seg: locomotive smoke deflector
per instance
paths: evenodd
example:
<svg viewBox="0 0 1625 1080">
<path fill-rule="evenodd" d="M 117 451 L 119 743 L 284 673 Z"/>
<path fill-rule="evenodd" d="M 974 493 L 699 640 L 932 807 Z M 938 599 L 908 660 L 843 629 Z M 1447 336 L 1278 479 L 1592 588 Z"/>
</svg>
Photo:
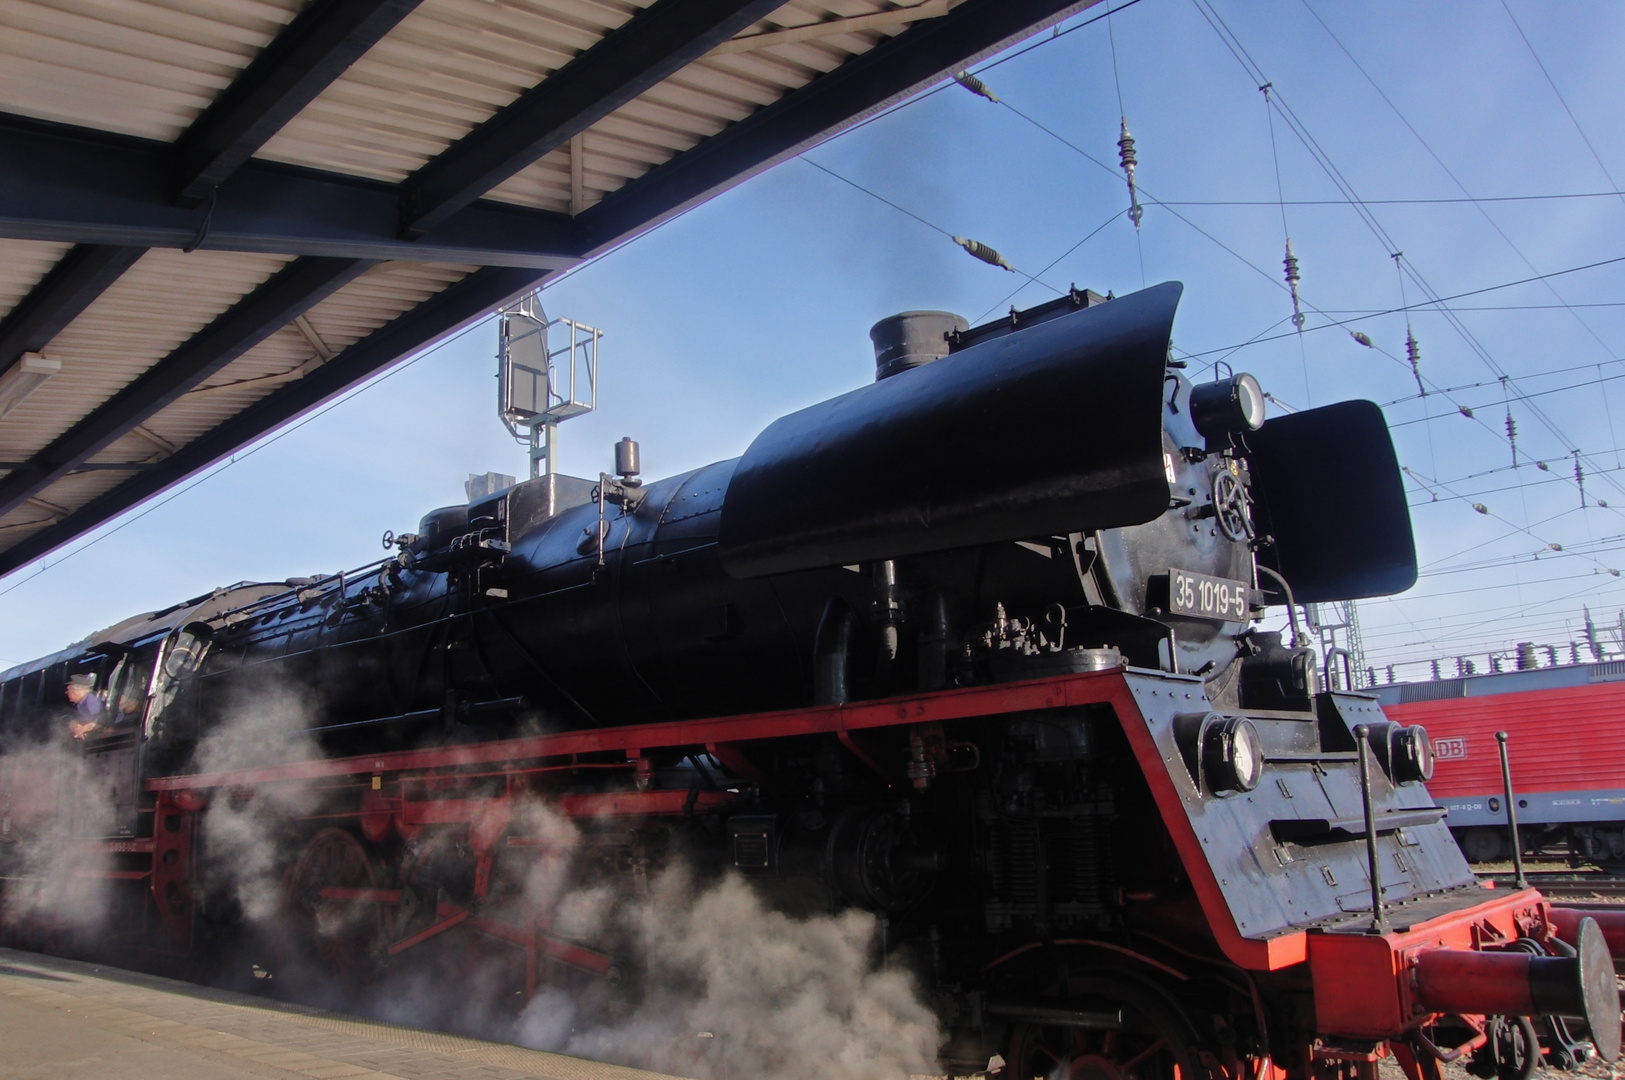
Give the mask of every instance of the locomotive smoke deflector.
<svg viewBox="0 0 1625 1080">
<path fill-rule="evenodd" d="M 1300 604 L 1392 595 L 1410 588 L 1417 579 L 1416 555 L 1402 477 L 1381 408 L 1369 401 L 1352 400 L 1271 419 L 1244 439 L 1251 465 L 1255 524 L 1258 532 L 1274 541 L 1258 549 L 1258 563 L 1284 576 Z M 1283 603 L 1286 597 L 1272 592 L 1271 603 Z"/>
<path fill-rule="evenodd" d="M 994 338 L 781 418 L 753 441 L 732 478 L 721 513 L 719 553 L 726 570 L 741 578 L 871 561 L 1030 537 L 1141 524 L 1166 512 L 1170 495 L 1163 460 L 1162 393 L 1171 329 L 1183 285 L 1169 282 Z"/>
</svg>

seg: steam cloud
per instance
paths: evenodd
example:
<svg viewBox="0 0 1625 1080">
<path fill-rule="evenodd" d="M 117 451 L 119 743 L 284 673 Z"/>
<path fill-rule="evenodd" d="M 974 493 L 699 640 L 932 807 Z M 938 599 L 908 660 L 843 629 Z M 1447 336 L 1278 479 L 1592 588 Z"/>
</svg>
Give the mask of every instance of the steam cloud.
<svg viewBox="0 0 1625 1080">
<path fill-rule="evenodd" d="M 93 937 L 103 928 L 111 895 L 104 872 L 111 867 L 108 854 L 81 839 L 105 835 L 113 815 L 113 797 L 109 787 L 80 778 L 92 768 L 74 744 L 68 744 L 64 728 L 60 742 L 8 747 L 0 762 L 0 790 L 9 796 L 0 810 L 0 863 L 9 879 L 0 885 L 0 919 L 8 926 L 22 931 L 23 940 L 49 926 L 70 929 L 76 936 Z"/>
<path fill-rule="evenodd" d="M 538 798 L 520 804 L 509 832 L 531 842 L 504 857 L 500 875 L 512 893 L 493 897 L 493 917 L 534 918 L 557 937 L 597 947 L 603 941 L 638 975 L 639 992 L 622 1001 L 606 982 L 570 972 L 519 1008 L 513 991 L 515 950 L 458 930 L 403 954 L 382 980 L 350 988 L 295 963 L 278 971 L 277 985 L 320 1005 L 706 1080 L 828 1080 L 889 1080 L 935 1072 L 941 1027 L 905 971 L 886 968 L 877 950 L 879 922 L 862 911 L 802 920 L 771 910 L 741 876 L 702 879 L 679 861 L 651 875 L 638 897 L 623 876 L 602 874 L 602 861 L 581 857 L 593 839 Z M 297 820 L 324 812 L 323 796 L 306 786 L 270 784 L 247 791 L 215 790 L 200 820 L 201 873 L 212 906 L 226 900 L 266 942 L 290 933 L 284 875 L 311 829 Z M 10 823 L 10 863 L 34 881 L 7 884 L 5 919 L 41 912 L 92 927 L 107 913 L 108 891 L 92 876 L 107 857 L 71 838 L 101 831 L 88 823 L 105 820 L 112 804 L 92 786 L 77 785 L 91 794 L 65 817 Z M 312 711 L 298 692 L 261 690 L 228 710 L 228 718 L 199 744 L 188 770 L 209 773 L 319 757 L 321 751 L 308 732 Z M 62 783 L 85 764 L 68 746 L 41 746 L 0 756 L 0 766 L 36 785 Z M 454 828 L 430 831 L 409 846 L 408 861 L 427 867 L 457 848 L 462 834 Z M 372 909 L 357 906 L 334 917 L 373 918 Z M 217 905 L 213 917 L 233 914 Z"/>
<path fill-rule="evenodd" d="M 223 887 L 250 923 L 269 924 L 281 914 L 283 902 L 281 880 L 284 867 L 293 856 L 283 823 L 294 817 L 315 812 L 318 799 L 305 787 L 273 784 L 256 787 L 250 799 L 219 791 L 202 814 L 203 849 L 212 861 L 206 869 L 215 885 Z M 320 757 L 319 747 L 308 731 L 312 711 L 301 694 L 287 688 L 269 688 L 239 699 L 228 711 L 228 718 L 197 745 L 192 766 L 194 772 L 211 773 Z"/>
<path fill-rule="evenodd" d="M 889 1080 L 938 1072 L 935 1055 L 943 1036 L 937 1016 L 920 1000 L 914 980 L 906 971 L 885 968 L 878 953 L 879 923 L 865 911 L 800 920 L 768 908 L 746 880 L 732 873 L 717 881 L 701 880 L 681 861 L 652 876 L 645 895 L 618 903 L 616 885 L 594 879 L 591 860 L 575 858 L 586 842 L 574 822 L 555 814 L 539 801 L 528 801 L 516 819 L 512 833 L 539 840 L 517 907 L 539 914 L 554 935 L 579 942 L 616 941 L 618 957 L 640 972 L 641 997 L 630 1009 L 616 1009 L 604 984 L 543 986 L 516 1017 L 494 1006 L 502 976 L 495 962 L 467 969 L 465 951 L 446 955 L 447 970 L 423 970 L 383 985 L 363 1009 L 391 1022 L 445 1027 L 537 1048 L 705 1080 L 826 1080 L 831 1074 L 858 1080 Z"/>
<path fill-rule="evenodd" d="M 648 986 L 641 1006 L 617 1023 L 580 1026 L 576 999 L 559 992 L 540 992 L 521 1014 L 514 1036 L 525 1045 L 681 1075 L 726 1080 L 767 1076 L 785 1080 L 823 1080 L 834 1074 L 855 1080 L 885 1080 L 937 1072 L 934 1055 L 942 1037 L 937 1018 L 918 998 L 912 978 L 896 970 L 875 970 L 876 919 L 854 910 L 838 916 L 798 920 L 766 908 L 747 882 L 734 874 L 702 887 L 680 866 L 656 878 L 646 903 L 630 911 L 635 941 L 645 956 Z"/>
</svg>

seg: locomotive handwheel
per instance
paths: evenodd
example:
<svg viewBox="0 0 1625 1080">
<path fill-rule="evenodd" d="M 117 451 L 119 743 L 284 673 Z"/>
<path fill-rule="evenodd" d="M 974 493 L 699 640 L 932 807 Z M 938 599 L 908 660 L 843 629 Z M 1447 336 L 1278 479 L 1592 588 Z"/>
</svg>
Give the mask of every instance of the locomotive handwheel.
<svg viewBox="0 0 1625 1080">
<path fill-rule="evenodd" d="M 1213 503 L 1219 527 L 1227 539 L 1237 542 L 1242 542 L 1252 538 L 1253 529 L 1247 504 L 1245 491 L 1239 479 L 1228 471 L 1221 471 L 1215 476 L 1213 492 Z"/>
<path fill-rule="evenodd" d="M 340 828 L 327 828 L 313 835 L 287 878 L 286 889 L 288 905 L 315 954 L 331 972 L 357 981 L 374 972 L 384 939 L 386 921 L 381 905 L 322 898 L 323 888 L 375 889 L 376 880 L 370 860 L 357 837 Z"/>
<path fill-rule="evenodd" d="M 1003 1080 L 1201 1080 L 1205 1075 L 1195 1033 L 1186 1015 L 1177 1004 L 1152 989 L 1126 986 L 1118 978 L 1074 978 L 1064 999 L 1087 999 L 1091 1011 L 1105 1003 L 1122 1012 L 1122 1026 L 1111 1031 L 1022 1022 L 1011 1027 L 1006 1046 Z"/>
</svg>

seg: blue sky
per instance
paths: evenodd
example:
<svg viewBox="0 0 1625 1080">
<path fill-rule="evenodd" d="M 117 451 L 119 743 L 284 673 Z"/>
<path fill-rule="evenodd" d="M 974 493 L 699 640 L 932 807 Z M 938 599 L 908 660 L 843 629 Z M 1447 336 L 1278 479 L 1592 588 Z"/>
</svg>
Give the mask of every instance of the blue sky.
<svg viewBox="0 0 1625 1080">
<path fill-rule="evenodd" d="M 1611 626 L 1624 605 L 1625 487 L 1625 305 L 1621 295 L 1625 261 L 1383 316 L 1398 308 L 1625 256 L 1625 196 L 1424 203 L 1618 191 L 1625 174 L 1623 5 L 1481 0 L 1441 4 L 1307 0 L 1140 0 L 1110 17 L 977 66 L 1000 105 L 950 83 L 749 182 L 572 275 L 543 294 L 546 308 L 604 328 L 599 412 L 563 426 L 562 469 L 583 476 L 608 467 L 615 438 L 637 437 L 651 478 L 738 454 L 772 418 L 872 378 L 868 326 L 899 309 L 941 307 L 975 319 L 1055 295 L 1046 286 L 970 259 L 945 234 L 976 237 L 1049 286 L 1123 292 L 1172 278 L 1187 285 L 1174 341 L 1197 372 L 1218 358 L 1252 373 L 1292 408 L 1363 396 L 1385 404 L 1410 481 L 1423 578 L 1410 594 L 1360 605 L 1369 663 L 1419 677 L 1430 657 L 1483 656 L 1522 640 L 1565 647 L 1579 631 L 1582 604 Z M 338 571 L 379 557 L 381 532 L 410 530 L 424 510 L 460 500 L 467 473 L 525 471 L 525 456 L 495 419 L 494 329 L 489 322 L 399 368 L 201 481 L 0 582 L 0 664 L 34 657 L 126 616 L 236 581 Z M 1136 236 L 1115 156 L 1121 115 L 1136 137 L 1144 223 Z M 1307 333 L 1294 335 L 1280 263 L 1287 234 L 1300 260 Z M 1428 396 L 1422 399 L 1404 354 L 1407 322 L 1417 338 Z M 1517 425 L 1518 469 L 1504 429 L 1508 411 Z M 1328 485 L 1358 463 L 1327 461 Z M 1278 109 L 1267 107 L 1256 72 L 1272 83 Z M 1587 506 L 1573 477 L 1579 449 Z"/>
</svg>

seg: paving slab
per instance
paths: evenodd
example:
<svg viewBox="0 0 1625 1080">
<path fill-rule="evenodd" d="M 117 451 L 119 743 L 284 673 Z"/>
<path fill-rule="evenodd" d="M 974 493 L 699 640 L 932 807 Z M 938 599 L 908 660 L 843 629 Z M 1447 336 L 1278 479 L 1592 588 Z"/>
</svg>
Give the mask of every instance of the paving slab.
<svg viewBox="0 0 1625 1080">
<path fill-rule="evenodd" d="M 113 968 L 0 948 L 0 1080 L 177 1080 L 443 1080 L 452 1076 L 488 1080 L 673 1080 L 660 1074 L 498 1043 L 389 1024 Z"/>
</svg>

